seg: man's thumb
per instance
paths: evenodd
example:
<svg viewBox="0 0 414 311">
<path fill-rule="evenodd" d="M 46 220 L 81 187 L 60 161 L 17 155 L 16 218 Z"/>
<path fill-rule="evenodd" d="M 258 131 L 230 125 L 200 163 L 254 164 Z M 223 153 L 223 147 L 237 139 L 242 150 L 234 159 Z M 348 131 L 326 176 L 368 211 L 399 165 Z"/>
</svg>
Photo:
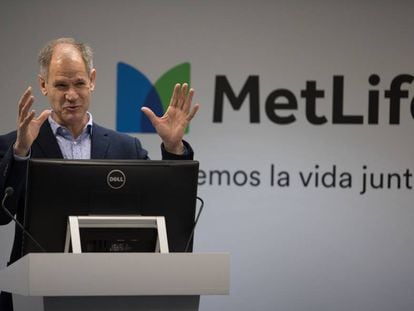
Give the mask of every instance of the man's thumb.
<svg viewBox="0 0 414 311">
<path fill-rule="evenodd" d="M 46 110 L 45 110 L 38 116 L 37 120 L 42 123 L 49 117 L 52 112 L 52 110 L 48 109 Z"/>
<path fill-rule="evenodd" d="M 141 110 L 148 118 L 151 122 L 153 124 L 155 123 L 157 116 L 155 114 L 150 108 L 146 107 L 142 107 Z"/>
</svg>

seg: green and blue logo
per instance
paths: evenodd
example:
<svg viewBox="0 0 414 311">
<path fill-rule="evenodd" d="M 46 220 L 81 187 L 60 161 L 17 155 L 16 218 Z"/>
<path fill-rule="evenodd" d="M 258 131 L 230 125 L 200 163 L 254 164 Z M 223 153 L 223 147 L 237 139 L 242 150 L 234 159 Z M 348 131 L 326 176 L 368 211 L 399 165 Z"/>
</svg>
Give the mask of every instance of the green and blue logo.
<svg viewBox="0 0 414 311">
<path fill-rule="evenodd" d="M 162 116 L 168 107 L 173 90 L 176 83 L 187 83 L 190 85 L 190 63 L 182 63 L 170 69 L 159 78 L 154 85 L 151 82 L 145 75 L 131 65 L 120 62 L 117 65 L 117 90 L 116 103 L 116 127 L 117 131 L 131 133 L 155 133 L 155 130 L 148 118 L 141 112 L 140 108 L 144 106 L 149 107 L 157 116 Z"/>
</svg>

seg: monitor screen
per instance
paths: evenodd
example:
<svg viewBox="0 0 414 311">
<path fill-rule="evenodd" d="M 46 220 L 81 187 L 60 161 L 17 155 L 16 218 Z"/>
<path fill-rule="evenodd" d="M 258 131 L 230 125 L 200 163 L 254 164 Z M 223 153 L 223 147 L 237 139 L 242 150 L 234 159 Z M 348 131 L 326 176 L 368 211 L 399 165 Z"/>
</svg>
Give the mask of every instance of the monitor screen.
<svg viewBox="0 0 414 311">
<path fill-rule="evenodd" d="M 112 160 L 84 160 L 30 159 L 28 167 L 24 226 L 47 252 L 64 252 L 68 216 L 107 215 L 124 215 L 161 216 L 165 217 L 169 248 L 170 252 L 183 252 L 194 226 L 196 204 L 198 169 L 199 163 L 195 161 Z M 104 244 L 111 244 L 109 233 L 98 229 L 91 230 L 90 235 L 97 237 L 82 244 L 83 251 L 109 251 Z M 139 233 L 133 230 L 125 230 L 121 232 L 111 232 L 112 239 L 124 235 L 134 236 L 138 234 L 146 236 L 144 245 L 151 248 L 154 232 Z M 36 244 L 28 238 L 23 237 L 22 255 L 40 251 Z M 133 250 L 134 239 L 127 245 L 120 243 L 114 249 Z"/>
</svg>

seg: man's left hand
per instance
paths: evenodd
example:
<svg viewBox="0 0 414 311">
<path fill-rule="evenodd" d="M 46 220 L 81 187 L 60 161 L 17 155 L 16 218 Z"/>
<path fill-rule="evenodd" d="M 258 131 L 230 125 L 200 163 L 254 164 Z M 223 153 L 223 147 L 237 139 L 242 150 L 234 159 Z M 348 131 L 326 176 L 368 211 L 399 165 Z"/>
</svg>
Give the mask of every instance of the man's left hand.
<svg viewBox="0 0 414 311">
<path fill-rule="evenodd" d="M 180 84 L 176 84 L 167 110 L 162 117 L 157 117 L 153 111 L 150 108 L 146 107 L 141 108 L 142 112 L 148 117 L 163 142 L 166 151 L 175 154 L 183 154 L 184 148 L 183 142 L 182 142 L 185 130 L 199 109 L 199 104 L 192 105 L 192 100 L 194 93 L 194 89 L 191 88 L 188 92 L 188 84 L 185 83 L 181 86 Z"/>
</svg>

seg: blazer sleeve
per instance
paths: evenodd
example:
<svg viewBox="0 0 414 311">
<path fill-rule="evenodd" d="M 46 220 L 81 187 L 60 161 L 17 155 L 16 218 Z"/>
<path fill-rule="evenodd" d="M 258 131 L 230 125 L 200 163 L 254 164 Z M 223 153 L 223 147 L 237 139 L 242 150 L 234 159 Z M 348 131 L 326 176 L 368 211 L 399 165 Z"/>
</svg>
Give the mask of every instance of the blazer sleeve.
<svg viewBox="0 0 414 311">
<path fill-rule="evenodd" d="M 163 144 L 161 144 L 161 148 L 162 158 L 164 160 L 193 160 L 194 156 L 194 153 L 192 148 L 189 143 L 183 140 L 183 143 L 185 147 L 185 153 L 182 155 L 178 155 L 170 153 L 169 152 L 165 150 L 165 148 Z"/>
<path fill-rule="evenodd" d="M 18 201 L 21 196 L 25 183 L 27 165 L 27 161 L 17 161 L 14 159 L 13 146 L 15 139 L 15 133 L 13 132 L 0 137 L 0 196 L 2 201 L 6 187 L 12 187 L 14 191 L 13 195 L 7 199 L 5 203 L 6 207 L 12 214 L 16 214 L 18 205 Z M 0 225 L 6 224 L 11 221 L 10 217 L 0 208 Z"/>
</svg>

